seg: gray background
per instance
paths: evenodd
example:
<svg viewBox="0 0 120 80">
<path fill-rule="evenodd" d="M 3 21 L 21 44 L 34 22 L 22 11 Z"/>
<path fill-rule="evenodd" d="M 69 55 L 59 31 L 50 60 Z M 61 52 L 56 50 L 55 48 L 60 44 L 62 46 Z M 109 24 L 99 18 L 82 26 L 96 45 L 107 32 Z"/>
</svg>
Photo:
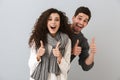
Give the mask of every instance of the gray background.
<svg viewBox="0 0 120 80">
<path fill-rule="evenodd" d="M 95 64 L 93 68 L 89 71 L 87 72 L 82 70 L 80 66 L 78 66 L 78 57 L 76 58 L 75 59 L 71 65 L 71 68 L 69 74 L 68 73 L 69 80 L 120 80 L 120 36 L 119 38 L 120 33 L 119 28 L 120 30 L 120 0 L 42 0 L 0 0 L 0 80 L 29 80 L 29 71 L 28 64 L 29 52 L 30 50 L 28 46 L 28 40 L 33 26 L 36 20 L 41 13 L 42 12 L 47 9 L 52 7 L 64 11 L 68 15 L 70 22 L 72 17 L 72 16 L 77 7 L 81 6 L 85 6 L 89 7 L 92 13 L 92 17 L 88 25 L 83 31 L 84 34 L 88 39 L 90 43 L 92 37 L 95 37 L 96 39 L 97 48 L 97 52 L 95 56 Z"/>
</svg>

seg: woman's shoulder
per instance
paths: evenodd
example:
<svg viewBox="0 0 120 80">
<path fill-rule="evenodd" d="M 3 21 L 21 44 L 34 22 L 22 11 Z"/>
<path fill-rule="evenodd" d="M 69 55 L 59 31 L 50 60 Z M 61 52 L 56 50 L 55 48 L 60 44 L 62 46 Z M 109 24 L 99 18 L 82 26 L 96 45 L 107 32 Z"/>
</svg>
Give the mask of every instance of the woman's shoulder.
<svg viewBox="0 0 120 80">
<path fill-rule="evenodd" d="M 66 38 L 69 38 L 67 34 L 62 32 L 59 33 Z"/>
</svg>

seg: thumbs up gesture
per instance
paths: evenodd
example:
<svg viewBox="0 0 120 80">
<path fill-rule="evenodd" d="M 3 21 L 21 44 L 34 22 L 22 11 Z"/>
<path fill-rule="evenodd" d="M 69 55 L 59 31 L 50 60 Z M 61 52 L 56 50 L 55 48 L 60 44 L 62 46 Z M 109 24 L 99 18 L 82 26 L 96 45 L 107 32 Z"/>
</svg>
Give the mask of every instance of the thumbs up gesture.
<svg viewBox="0 0 120 80">
<path fill-rule="evenodd" d="M 37 58 L 38 62 L 41 57 L 42 56 L 44 55 L 45 51 L 45 49 L 42 41 L 40 41 L 41 46 L 40 47 L 38 50 L 37 54 Z"/>
<path fill-rule="evenodd" d="M 76 56 L 81 54 L 81 50 L 83 49 L 79 46 L 78 47 L 79 43 L 79 40 L 77 40 L 75 44 L 75 45 L 72 50 L 72 54 Z"/>
<path fill-rule="evenodd" d="M 95 54 L 96 53 L 96 49 L 95 38 L 92 38 L 92 40 L 90 46 L 90 53 Z"/>
<path fill-rule="evenodd" d="M 57 42 L 56 46 L 53 50 L 53 54 L 56 58 L 57 57 L 58 62 L 60 62 L 62 58 L 62 56 L 59 50 L 59 48 L 60 42 Z"/>
</svg>

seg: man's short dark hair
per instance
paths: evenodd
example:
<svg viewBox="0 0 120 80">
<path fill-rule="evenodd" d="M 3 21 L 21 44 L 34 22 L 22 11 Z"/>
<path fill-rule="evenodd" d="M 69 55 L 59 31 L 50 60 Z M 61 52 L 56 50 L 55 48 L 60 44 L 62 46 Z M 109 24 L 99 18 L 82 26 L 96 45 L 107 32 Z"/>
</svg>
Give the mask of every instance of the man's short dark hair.
<svg viewBox="0 0 120 80">
<path fill-rule="evenodd" d="M 74 16 L 76 16 L 80 13 L 83 13 L 89 16 L 89 21 L 91 17 L 91 12 L 88 7 L 80 6 L 82 7 L 78 7 L 75 12 Z"/>
</svg>

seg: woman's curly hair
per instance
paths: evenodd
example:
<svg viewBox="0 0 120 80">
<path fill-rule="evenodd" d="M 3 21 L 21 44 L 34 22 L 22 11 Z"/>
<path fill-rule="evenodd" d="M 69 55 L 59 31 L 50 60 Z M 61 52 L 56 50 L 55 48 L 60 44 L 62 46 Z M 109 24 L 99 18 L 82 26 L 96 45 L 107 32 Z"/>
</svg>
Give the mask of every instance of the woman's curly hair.
<svg viewBox="0 0 120 80">
<path fill-rule="evenodd" d="M 44 45 L 47 43 L 47 33 L 49 32 L 47 26 L 48 19 L 51 14 L 54 13 L 58 13 L 60 17 L 60 27 L 58 31 L 62 32 L 66 34 L 71 38 L 71 30 L 69 24 L 68 18 L 65 14 L 64 12 L 60 11 L 56 10 L 58 9 L 51 8 L 47 10 L 42 13 L 40 17 L 39 15 L 39 17 L 33 28 L 32 33 L 29 39 L 29 44 L 30 48 L 33 44 L 35 44 L 35 48 L 38 49 L 40 46 L 40 40 L 42 40 Z"/>
</svg>

